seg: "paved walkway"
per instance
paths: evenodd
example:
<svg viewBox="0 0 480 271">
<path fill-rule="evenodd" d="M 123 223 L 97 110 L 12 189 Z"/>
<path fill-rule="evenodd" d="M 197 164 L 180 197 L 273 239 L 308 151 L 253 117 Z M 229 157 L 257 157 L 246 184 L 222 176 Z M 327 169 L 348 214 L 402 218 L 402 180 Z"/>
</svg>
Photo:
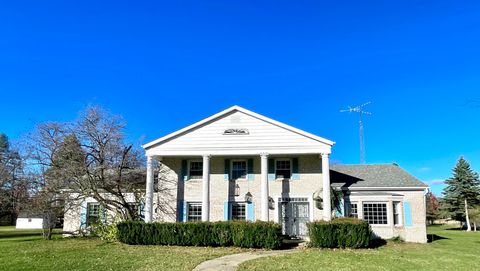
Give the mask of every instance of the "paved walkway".
<svg viewBox="0 0 480 271">
<path fill-rule="evenodd" d="M 214 259 L 203 262 L 193 269 L 193 271 L 211 271 L 215 270 L 230 271 L 235 271 L 241 263 L 251 260 L 263 257 L 279 255 L 293 252 L 299 249 L 289 249 L 287 250 L 263 251 L 257 251 L 235 254 L 229 255 Z"/>
</svg>

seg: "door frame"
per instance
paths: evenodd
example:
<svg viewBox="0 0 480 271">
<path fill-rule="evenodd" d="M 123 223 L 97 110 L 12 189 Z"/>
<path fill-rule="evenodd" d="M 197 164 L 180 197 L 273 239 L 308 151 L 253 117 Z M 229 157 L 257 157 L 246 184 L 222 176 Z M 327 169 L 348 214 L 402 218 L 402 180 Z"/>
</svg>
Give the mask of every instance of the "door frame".
<svg viewBox="0 0 480 271">
<path fill-rule="evenodd" d="M 309 209 L 309 221 L 307 222 L 312 222 L 314 221 L 313 214 L 313 207 L 314 209 L 313 200 L 313 196 L 311 195 L 306 196 L 298 195 L 287 195 L 281 196 L 283 195 L 279 195 L 275 197 L 277 199 L 276 206 L 276 212 L 275 221 L 280 224 L 281 224 L 281 220 L 280 216 L 281 211 L 280 206 L 281 198 L 307 198 L 307 201 L 299 201 L 308 203 Z"/>
<path fill-rule="evenodd" d="M 279 198 L 305 198 L 309 199 L 305 202 L 308 202 L 310 207 L 309 210 L 309 222 L 313 222 L 314 220 L 314 205 L 313 196 L 311 195 L 294 194 L 291 194 L 287 195 L 275 195 L 274 199 L 276 199 L 276 204 L 273 204 L 276 206 L 275 211 L 275 221 L 276 223 L 280 223 L 280 210 L 278 209 L 279 203 Z"/>
</svg>

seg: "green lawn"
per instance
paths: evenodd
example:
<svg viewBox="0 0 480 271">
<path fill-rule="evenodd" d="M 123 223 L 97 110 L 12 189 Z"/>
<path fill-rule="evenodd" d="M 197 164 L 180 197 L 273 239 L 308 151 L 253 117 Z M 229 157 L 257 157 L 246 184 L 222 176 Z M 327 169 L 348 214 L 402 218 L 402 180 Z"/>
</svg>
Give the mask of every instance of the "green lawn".
<svg viewBox="0 0 480 271">
<path fill-rule="evenodd" d="M 386 245 L 377 249 L 355 250 L 306 249 L 302 251 L 282 256 L 269 257 L 251 261 L 242 264 L 240 270 L 336 270 L 479 270 L 478 261 L 480 257 L 480 232 L 470 232 L 451 230 L 436 226 L 428 228 L 429 234 L 435 234 L 444 238 L 428 244 L 418 244 L 396 243 L 390 242 Z"/>
<path fill-rule="evenodd" d="M 25 230 L 16 230 L 12 227 L 0 227 L 0 270 L 139 270 L 190 270 L 202 261 L 245 250 L 235 248 L 168 247 L 154 246 L 132 246 L 115 243 L 109 243 L 96 239 L 74 238 L 62 238 L 57 234 L 53 241 L 43 241 L 39 231 Z M 478 259 L 480 255 L 480 233 L 450 230 L 440 227 L 430 227 L 428 232 L 444 238 L 428 244 L 389 243 L 377 249 L 355 250 L 305 249 L 286 255 L 259 259 L 242 264 L 239 270 L 386 270 L 478 270 Z"/>
<path fill-rule="evenodd" d="M 0 270 L 4 271 L 9 270 L 113 270 L 191 270 L 202 261 L 241 251 L 241 249 L 233 248 L 173 247 L 147 246 L 131 246 L 118 243 L 108 243 L 97 239 L 73 238 L 62 238 L 57 234 L 53 241 L 43 241 L 39 230 L 16 230 L 12 227 L 0 227 Z"/>
</svg>

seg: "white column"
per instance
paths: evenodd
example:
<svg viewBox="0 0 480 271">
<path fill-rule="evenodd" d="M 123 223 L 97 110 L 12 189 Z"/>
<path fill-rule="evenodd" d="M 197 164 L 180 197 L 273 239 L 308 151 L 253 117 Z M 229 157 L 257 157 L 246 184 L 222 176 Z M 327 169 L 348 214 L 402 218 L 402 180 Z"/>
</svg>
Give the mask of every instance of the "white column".
<svg viewBox="0 0 480 271">
<path fill-rule="evenodd" d="M 265 154 L 261 154 L 261 220 L 264 221 L 268 221 L 269 219 L 269 194 L 268 173 L 268 154 L 263 153 Z"/>
<path fill-rule="evenodd" d="M 332 211 L 331 206 L 330 179 L 329 158 L 329 154 L 325 153 L 321 153 L 322 165 L 322 171 L 323 193 L 323 220 L 328 221 L 332 220 L 331 219 L 331 215 Z"/>
<path fill-rule="evenodd" d="M 210 217 L 209 215 L 210 213 L 210 155 L 204 155 L 203 158 L 203 184 L 202 205 L 202 221 L 209 221 Z"/>
<path fill-rule="evenodd" d="M 145 222 L 150 223 L 148 222 L 152 222 L 153 212 L 153 202 L 154 180 L 154 174 L 153 157 L 151 156 L 147 156 L 147 163 L 146 184 L 146 188 L 145 209 Z"/>
</svg>

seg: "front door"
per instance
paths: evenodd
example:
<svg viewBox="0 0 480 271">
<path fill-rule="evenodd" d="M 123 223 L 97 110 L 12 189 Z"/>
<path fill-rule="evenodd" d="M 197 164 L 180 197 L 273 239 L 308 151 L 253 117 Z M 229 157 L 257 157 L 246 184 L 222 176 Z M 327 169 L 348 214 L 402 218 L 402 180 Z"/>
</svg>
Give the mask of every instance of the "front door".
<svg viewBox="0 0 480 271">
<path fill-rule="evenodd" d="M 307 223 L 309 222 L 309 204 L 306 198 L 282 198 L 279 204 L 280 217 L 280 221 L 282 225 L 282 233 L 287 236 L 300 238 L 305 237 L 308 235 Z"/>
</svg>

